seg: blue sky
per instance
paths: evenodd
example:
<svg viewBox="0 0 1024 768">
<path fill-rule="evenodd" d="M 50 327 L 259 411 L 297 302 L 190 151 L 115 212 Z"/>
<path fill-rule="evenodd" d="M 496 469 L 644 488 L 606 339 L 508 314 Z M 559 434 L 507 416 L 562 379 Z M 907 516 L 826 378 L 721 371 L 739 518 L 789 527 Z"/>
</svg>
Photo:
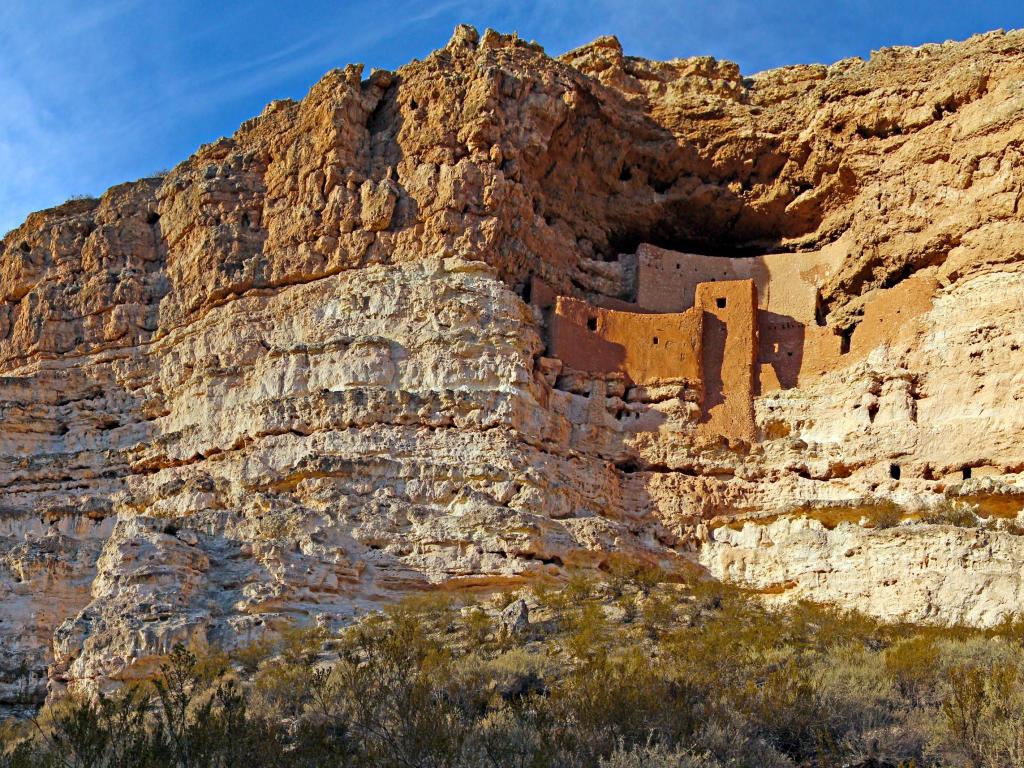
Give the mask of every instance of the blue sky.
<svg viewBox="0 0 1024 768">
<path fill-rule="evenodd" d="M 106 187 L 175 165 L 201 144 L 230 133 L 274 98 L 300 98 L 327 69 L 353 62 L 391 69 L 445 44 L 455 24 L 464 22 L 536 39 L 554 56 L 604 34 L 617 34 L 628 54 L 662 59 L 706 54 L 737 61 L 745 73 L 791 63 L 830 62 L 883 46 L 960 39 L 991 29 L 1024 27 L 1024 2 L 1007 0 L 964 2 L 901 0 L 549 0 L 433 0 L 381 2 L 358 0 L 220 0 L 0 0 L 0 235 L 20 223 L 28 212 L 58 204 L 74 194 L 100 194 Z"/>
</svg>

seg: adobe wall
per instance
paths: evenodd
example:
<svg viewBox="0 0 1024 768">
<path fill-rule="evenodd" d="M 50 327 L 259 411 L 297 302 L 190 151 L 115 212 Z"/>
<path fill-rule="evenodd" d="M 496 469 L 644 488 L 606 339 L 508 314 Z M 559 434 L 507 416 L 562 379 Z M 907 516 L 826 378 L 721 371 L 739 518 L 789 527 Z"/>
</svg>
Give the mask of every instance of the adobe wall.
<svg viewBox="0 0 1024 768">
<path fill-rule="evenodd" d="M 803 380 L 816 377 L 842 363 L 842 340 L 832 329 L 818 324 L 818 285 L 840 265 L 844 251 L 839 247 L 829 247 L 817 252 L 782 253 L 740 258 L 708 256 L 675 252 L 642 244 L 638 249 L 637 304 L 653 311 L 679 311 L 695 304 L 699 285 L 731 280 L 752 280 L 756 288 L 758 340 L 755 394 L 797 386 Z"/>
<path fill-rule="evenodd" d="M 748 280 L 705 282 L 698 285 L 695 292 L 695 306 L 703 318 L 703 338 L 702 361 L 704 389 L 703 404 L 704 421 L 703 432 L 751 441 L 757 436 L 752 405 L 757 385 L 755 368 L 758 348 L 757 292 L 754 281 Z"/>
<path fill-rule="evenodd" d="M 549 321 L 548 354 L 561 359 L 565 366 L 578 370 L 598 373 L 623 372 L 635 383 L 641 384 L 670 379 L 684 379 L 695 382 L 701 381 L 701 359 L 702 315 L 697 311 L 663 314 L 641 314 L 597 307 L 573 298 L 561 296 L 556 298 L 553 312 Z"/>
<path fill-rule="evenodd" d="M 567 368 L 596 373 L 624 372 L 636 384 L 647 384 L 670 379 L 683 379 L 700 384 L 702 395 L 702 432 L 753 441 L 756 432 L 753 417 L 753 399 L 756 388 L 755 365 L 757 353 L 757 292 L 752 280 L 702 283 L 695 293 L 697 305 L 682 313 L 633 313 L 599 307 L 568 297 L 557 297 L 548 324 L 548 355 L 559 358 Z"/>
<path fill-rule="evenodd" d="M 648 310 L 660 312 L 679 312 L 695 305 L 697 285 L 707 282 L 745 280 L 753 280 L 757 291 L 759 308 L 807 324 L 816 324 L 817 286 L 842 263 L 843 249 L 825 248 L 820 251 L 771 254 L 753 257 L 719 257 L 675 252 L 644 244 L 638 247 L 637 303 Z"/>
</svg>

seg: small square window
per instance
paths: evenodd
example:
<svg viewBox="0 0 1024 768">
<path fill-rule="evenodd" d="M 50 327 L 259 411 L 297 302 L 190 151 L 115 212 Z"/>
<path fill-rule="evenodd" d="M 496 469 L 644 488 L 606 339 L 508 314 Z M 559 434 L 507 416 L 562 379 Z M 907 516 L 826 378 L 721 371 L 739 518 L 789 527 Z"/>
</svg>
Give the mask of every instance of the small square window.
<svg viewBox="0 0 1024 768">
<path fill-rule="evenodd" d="M 588 330 L 593 331 L 597 330 L 597 317 L 589 317 L 587 321 L 587 326 Z"/>
<path fill-rule="evenodd" d="M 716 298 L 716 306 L 720 309 L 725 308 L 727 304 L 727 300 L 723 297 L 724 298 Z"/>
<path fill-rule="evenodd" d="M 654 345 L 658 345 L 659 343 L 659 339 L 656 335 L 655 337 L 653 337 L 652 341 Z"/>
</svg>

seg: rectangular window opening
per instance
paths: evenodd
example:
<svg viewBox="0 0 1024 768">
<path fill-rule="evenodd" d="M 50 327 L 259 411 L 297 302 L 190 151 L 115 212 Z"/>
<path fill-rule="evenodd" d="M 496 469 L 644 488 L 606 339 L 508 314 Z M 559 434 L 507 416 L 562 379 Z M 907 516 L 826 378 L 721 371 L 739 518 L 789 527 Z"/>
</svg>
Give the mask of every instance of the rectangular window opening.
<svg viewBox="0 0 1024 768">
<path fill-rule="evenodd" d="M 899 464 L 890 464 L 890 477 L 895 480 L 899 480 L 901 476 L 901 470 Z"/>
<path fill-rule="evenodd" d="M 587 326 L 588 330 L 593 331 L 597 331 L 597 318 L 592 316 L 587 319 Z"/>
<path fill-rule="evenodd" d="M 720 309 L 726 308 L 727 302 L 726 298 L 716 298 L 716 306 Z"/>
</svg>

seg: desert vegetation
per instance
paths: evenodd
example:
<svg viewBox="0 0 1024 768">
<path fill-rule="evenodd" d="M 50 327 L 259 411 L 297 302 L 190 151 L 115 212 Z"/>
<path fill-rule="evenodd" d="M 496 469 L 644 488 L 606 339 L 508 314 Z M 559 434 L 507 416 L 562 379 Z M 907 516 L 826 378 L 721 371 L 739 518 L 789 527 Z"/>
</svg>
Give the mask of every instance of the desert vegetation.
<svg viewBox="0 0 1024 768">
<path fill-rule="evenodd" d="M 806 604 L 774 609 L 747 593 L 704 582 L 666 583 L 653 571 L 621 567 L 599 582 L 583 575 L 476 602 L 445 596 L 418 597 L 369 615 L 334 635 L 318 627 L 283 627 L 260 642 L 228 653 L 210 648 L 175 648 L 154 679 L 96 697 L 66 696 L 30 719 L 4 724 L 2 767 L 65 766 L 77 768 L 279 766 L 505 767 L 690 768 L 800 766 L 967 766 L 981 768 L 1024 765 L 1024 628 L 1012 622 L 990 631 L 881 625 L 862 616 Z M 514 626 L 501 611 L 522 598 L 530 608 L 529 625 Z"/>
</svg>

